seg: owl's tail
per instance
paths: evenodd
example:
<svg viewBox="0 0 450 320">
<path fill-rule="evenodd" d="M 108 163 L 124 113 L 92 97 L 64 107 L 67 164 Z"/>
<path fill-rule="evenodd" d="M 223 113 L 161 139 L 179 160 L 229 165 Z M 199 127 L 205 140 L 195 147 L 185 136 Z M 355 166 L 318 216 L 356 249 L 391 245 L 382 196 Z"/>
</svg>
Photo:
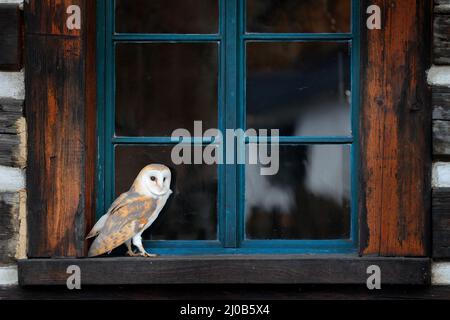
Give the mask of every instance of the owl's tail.
<svg viewBox="0 0 450 320">
<path fill-rule="evenodd" d="M 108 214 L 106 214 L 102 216 L 94 226 L 87 236 L 86 239 L 92 238 L 97 236 L 100 232 L 104 226 L 107 219 L 108 218 Z"/>
</svg>

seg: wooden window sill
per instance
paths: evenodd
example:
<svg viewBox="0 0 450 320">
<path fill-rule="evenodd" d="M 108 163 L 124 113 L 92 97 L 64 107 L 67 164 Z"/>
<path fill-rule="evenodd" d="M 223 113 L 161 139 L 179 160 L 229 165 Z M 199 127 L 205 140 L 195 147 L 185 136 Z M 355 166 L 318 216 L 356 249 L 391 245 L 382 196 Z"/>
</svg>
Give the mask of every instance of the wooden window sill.
<svg viewBox="0 0 450 320">
<path fill-rule="evenodd" d="M 381 283 L 388 285 L 430 285 L 431 266 L 429 258 L 396 258 L 374 257 L 359 257 L 355 255 L 217 255 L 215 256 L 163 256 L 155 258 L 132 258 L 126 257 L 94 258 L 32 259 L 20 260 L 18 264 L 19 268 L 19 282 L 21 286 L 44 285 L 66 285 L 66 281 L 69 275 L 66 271 L 69 265 L 78 265 L 81 270 L 81 285 L 193 284 L 366 284 L 368 276 L 367 268 L 372 265 L 378 265 L 381 270 Z"/>
</svg>

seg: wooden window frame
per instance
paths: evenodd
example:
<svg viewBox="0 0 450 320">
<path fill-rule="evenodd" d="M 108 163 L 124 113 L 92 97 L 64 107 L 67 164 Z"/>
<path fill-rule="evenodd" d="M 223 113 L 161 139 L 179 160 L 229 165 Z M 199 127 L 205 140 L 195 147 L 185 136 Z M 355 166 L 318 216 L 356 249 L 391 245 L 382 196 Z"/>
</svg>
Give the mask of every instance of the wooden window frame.
<svg viewBox="0 0 450 320">
<path fill-rule="evenodd" d="M 148 42 L 165 43 L 217 43 L 219 61 L 218 84 L 218 122 L 220 130 L 242 128 L 247 129 L 245 124 L 246 44 L 252 41 L 276 42 L 277 44 L 314 42 L 321 43 L 344 43 L 348 45 L 350 54 L 350 71 L 352 99 L 351 113 L 347 116 L 351 117 L 351 133 L 344 135 L 326 135 L 313 137 L 295 136 L 280 136 L 280 145 L 289 145 L 296 146 L 305 145 L 348 146 L 350 152 L 351 190 L 351 207 L 349 223 L 350 228 L 349 237 L 344 239 L 304 240 L 250 240 L 245 237 L 244 197 L 245 191 L 245 167 L 238 165 L 218 165 L 217 175 L 220 193 L 217 198 L 217 240 L 143 241 L 145 247 L 155 253 L 190 254 L 224 254 L 232 252 L 246 254 L 267 254 L 280 253 L 287 254 L 346 253 L 358 253 L 358 198 L 359 112 L 359 51 L 360 45 L 359 0 L 351 0 L 350 31 L 343 33 L 284 33 L 276 34 L 250 33 L 245 31 L 245 18 L 246 14 L 245 1 L 231 1 L 219 0 L 218 32 L 214 34 L 157 34 L 115 33 L 113 1 L 98 1 L 98 20 L 99 28 L 97 52 L 97 64 L 102 70 L 98 75 L 98 117 L 97 126 L 98 130 L 97 199 L 97 220 L 103 215 L 115 198 L 114 157 L 115 146 L 172 146 L 176 142 L 170 137 L 116 137 L 115 132 L 115 102 L 114 66 L 116 45 Z M 202 145 L 209 145 L 211 138 L 203 138 Z M 247 137 L 246 143 L 257 142 L 251 137 Z"/>
<path fill-rule="evenodd" d="M 84 284 L 169 283 L 365 283 L 367 278 L 366 269 L 370 264 L 379 264 L 384 271 L 383 282 L 387 284 L 428 284 L 430 279 L 429 238 L 429 219 L 431 200 L 430 168 L 431 164 L 431 124 L 430 97 L 425 74 L 430 64 L 432 0 L 412 3 L 407 0 L 397 1 L 394 7 L 389 0 L 361 1 L 360 17 L 366 17 L 365 8 L 376 3 L 382 10 L 382 30 L 368 30 L 362 18 L 361 25 L 360 142 L 359 234 L 359 251 L 350 255 L 301 255 L 162 257 L 152 260 L 127 258 L 75 259 L 85 257 L 88 244 L 84 239 L 86 231 L 92 226 L 95 214 L 96 104 L 96 74 L 102 72 L 101 65 L 96 71 L 95 54 L 95 0 L 63 0 L 58 7 L 51 0 L 25 2 L 26 48 L 25 55 L 29 161 L 27 170 L 29 243 L 27 260 L 19 261 L 19 278 L 22 285 L 49 284 L 65 284 L 67 263 L 78 264 L 85 270 Z M 84 25 L 81 30 L 68 30 L 65 26 L 65 8 L 72 3 L 82 7 Z M 126 271 L 131 268 L 140 272 L 132 273 Z M 203 274 L 195 270 L 206 270 Z"/>
</svg>

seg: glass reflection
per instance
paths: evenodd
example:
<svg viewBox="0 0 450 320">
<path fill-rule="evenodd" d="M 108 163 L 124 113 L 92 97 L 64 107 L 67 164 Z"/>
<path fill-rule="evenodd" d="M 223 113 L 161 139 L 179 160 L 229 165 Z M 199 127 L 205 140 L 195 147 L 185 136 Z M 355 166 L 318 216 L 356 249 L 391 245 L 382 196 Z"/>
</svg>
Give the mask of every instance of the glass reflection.
<svg viewBox="0 0 450 320">
<path fill-rule="evenodd" d="M 121 136 L 170 136 L 173 130 L 180 128 L 185 128 L 193 132 L 193 124 L 195 120 L 202 120 L 204 128 L 217 128 L 218 90 L 218 45 L 214 43 L 139 43 L 135 44 L 117 44 L 116 60 L 116 135 Z"/>
<path fill-rule="evenodd" d="M 123 33 L 158 33 L 203 34 L 212 34 L 218 32 L 218 0 L 185 0 L 181 1 L 177 0 L 116 0 L 116 32 Z"/>
<path fill-rule="evenodd" d="M 251 32 L 266 33 L 325 33 L 350 32 L 351 6 L 351 0 L 247 0 L 247 31 Z"/>
<path fill-rule="evenodd" d="M 281 239 L 300 240 L 309 239 L 313 240 L 322 239 L 348 239 L 350 235 L 350 160 L 349 146 L 345 145 L 280 145 L 280 168 L 278 174 L 271 176 L 261 176 L 259 165 L 246 165 L 246 214 L 245 219 L 247 239 L 262 240 Z"/>
<path fill-rule="evenodd" d="M 324 42 L 298 42 L 284 43 L 262 42 L 249 42 L 247 46 L 247 127 L 257 129 L 280 129 L 280 136 L 308 136 L 347 135 L 351 134 L 350 115 L 350 61 L 349 44 L 345 42 L 338 43 Z"/>
<path fill-rule="evenodd" d="M 147 165 L 153 163 L 160 163 L 170 167 L 172 174 L 172 187 L 173 193 L 155 223 L 144 233 L 143 238 L 147 240 L 217 240 L 217 167 L 205 165 L 173 165 L 171 158 L 172 146 L 117 146 L 115 152 L 116 156 L 115 163 L 115 191 L 116 197 L 129 189 L 140 170 Z"/>
</svg>

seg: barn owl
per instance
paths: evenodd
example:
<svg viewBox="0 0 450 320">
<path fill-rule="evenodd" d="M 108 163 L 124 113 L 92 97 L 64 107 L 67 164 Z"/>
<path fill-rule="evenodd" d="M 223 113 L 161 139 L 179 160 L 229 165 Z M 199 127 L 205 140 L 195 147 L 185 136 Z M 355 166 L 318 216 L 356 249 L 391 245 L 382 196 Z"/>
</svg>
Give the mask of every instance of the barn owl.
<svg viewBox="0 0 450 320">
<path fill-rule="evenodd" d="M 127 255 L 134 256 L 154 257 L 155 255 L 147 253 L 143 247 L 141 234 L 155 221 L 172 192 L 170 188 L 171 180 L 171 173 L 169 168 L 163 165 L 157 164 L 151 164 L 142 169 L 135 180 L 130 190 L 119 196 L 113 203 L 105 215 L 103 215 L 95 225 L 86 238 L 96 237 L 90 248 L 88 255 L 90 257 L 98 256 L 111 251 L 116 248 L 125 243 L 128 249 Z M 138 248 L 139 252 L 135 254 L 132 248 L 132 244 Z"/>
</svg>

